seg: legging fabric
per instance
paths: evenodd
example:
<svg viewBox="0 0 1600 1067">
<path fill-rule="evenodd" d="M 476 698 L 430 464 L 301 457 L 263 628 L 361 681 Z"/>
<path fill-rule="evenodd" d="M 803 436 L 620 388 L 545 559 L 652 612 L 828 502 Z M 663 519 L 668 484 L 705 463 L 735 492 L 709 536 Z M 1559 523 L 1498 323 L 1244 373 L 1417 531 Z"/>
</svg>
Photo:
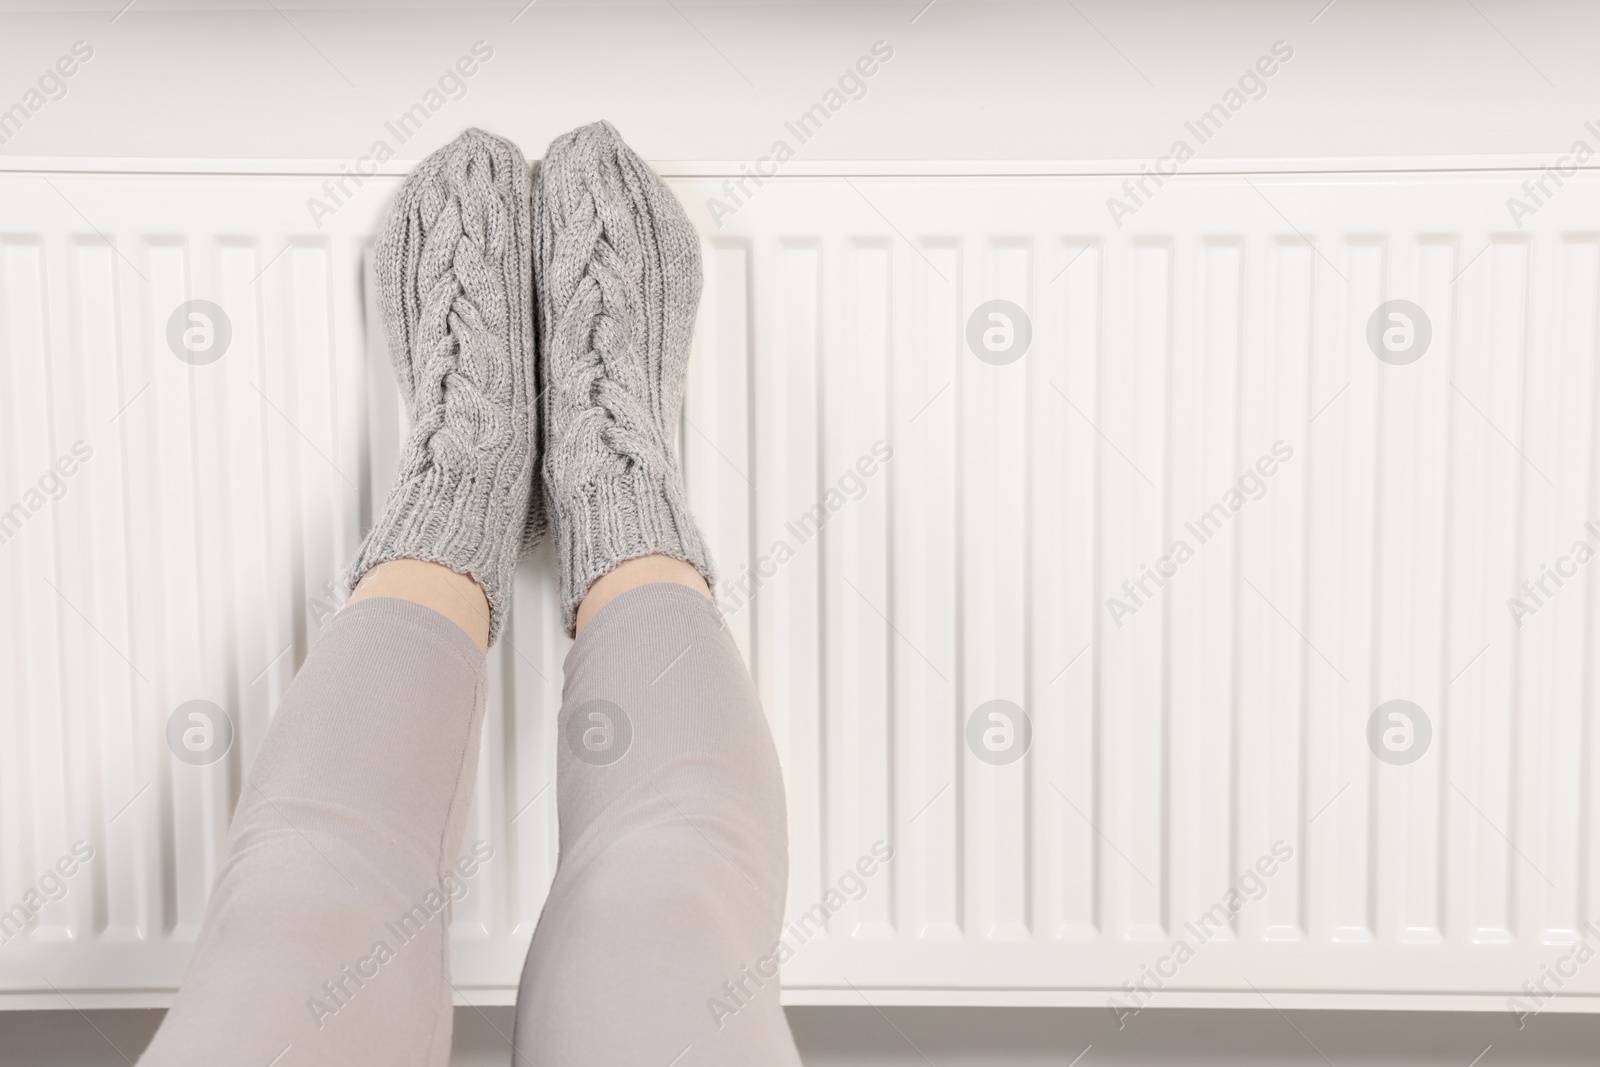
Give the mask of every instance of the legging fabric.
<svg viewBox="0 0 1600 1067">
<path fill-rule="evenodd" d="M 752 681 L 721 616 L 709 600 L 679 584 L 640 586 L 601 610 L 580 636 L 566 660 L 558 765 L 560 862 L 520 980 L 515 1035 L 516 1067 L 579 1065 L 798 1067 L 799 1062 L 770 971 L 781 930 L 787 870 L 784 794 L 776 754 Z M 625 753 L 611 762 L 621 732 L 608 719 L 628 722 L 632 732 Z"/>
<path fill-rule="evenodd" d="M 184 983 L 140 1067 L 353 1065 L 443 1067 L 449 1062 L 452 1017 L 445 902 L 485 873 L 462 844 L 484 713 L 485 659 L 464 632 L 442 616 L 410 601 L 377 597 L 350 605 L 331 622 L 287 692 L 242 791 L 220 870 Z M 522 977 L 513 1042 L 517 1066 L 799 1064 L 772 979 L 751 978 L 779 939 L 786 876 L 785 801 L 771 737 L 743 663 L 712 603 L 685 587 L 663 583 L 632 589 L 599 612 L 569 652 L 558 745 L 559 865 Z"/>
</svg>

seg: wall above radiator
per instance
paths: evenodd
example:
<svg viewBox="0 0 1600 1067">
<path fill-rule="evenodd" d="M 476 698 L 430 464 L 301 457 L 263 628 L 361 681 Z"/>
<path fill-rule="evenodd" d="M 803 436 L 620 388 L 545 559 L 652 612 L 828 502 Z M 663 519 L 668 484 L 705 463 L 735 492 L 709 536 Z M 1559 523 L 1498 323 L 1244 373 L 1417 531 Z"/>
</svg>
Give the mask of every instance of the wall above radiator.
<svg viewBox="0 0 1600 1067">
<path fill-rule="evenodd" d="M 78 40 L 95 50 L 62 99 L 47 105 L 0 155 L 358 160 L 399 116 L 435 89 L 443 107 L 399 153 L 415 160 L 474 123 L 512 138 L 533 155 L 569 128 L 605 116 L 653 160 L 755 160 L 881 41 L 894 57 L 843 105 L 801 155 L 810 160 L 1154 160 L 1231 89 L 1248 99 L 1205 155 L 1257 159 L 1536 154 L 1543 163 L 1567 149 L 1595 113 L 1596 72 L 1589 43 L 1600 36 L 1600 8 L 1573 0 L 1421 0 L 1392 4 L 1291 0 L 1198 4 L 1175 0 L 1076 0 L 1069 4 L 983 0 L 824 3 L 787 0 L 476 0 L 471 6 L 410 0 L 138 0 L 72 0 L 66 3 L 5 0 L 0 68 L 15 74 L 3 94 L 19 94 Z M 1279 43 L 1294 56 L 1261 86 L 1239 83 Z M 479 41 L 492 55 L 459 84 L 438 82 Z"/>
</svg>

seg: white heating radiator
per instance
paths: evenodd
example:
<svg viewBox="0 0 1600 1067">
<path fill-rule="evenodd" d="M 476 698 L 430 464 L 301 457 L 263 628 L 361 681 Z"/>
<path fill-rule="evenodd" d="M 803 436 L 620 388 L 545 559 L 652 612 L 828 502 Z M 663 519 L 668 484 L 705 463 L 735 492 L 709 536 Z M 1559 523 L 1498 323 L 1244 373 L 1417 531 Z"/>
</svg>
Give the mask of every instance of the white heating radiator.
<svg viewBox="0 0 1600 1067">
<path fill-rule="evenodd" d="M 756 675 L 786 771 L 792 843 L 791 918 L 827 905 L 831 927 L 799 945 L 784 974 L 790 1003 L 1140 1003 L 1159 984 L 1158 1004 L 1493 1007 L 1559 970 L 1600 910 L 1593 677 L 1596 569 L 1571 557 L 1573 542 L 1596 543 L 1600 185 L 1584 173 L 1516 226 L 1506 205 L 1528 173 L 1505 171 L 1196 174 L 1166 183 L 1117 226 L 1106 207 L 1122 176 L 962 173 L 936 166 L 786 177 L 732 200 L 716 167 L 677 166 L 673 182 L 704 237 L 706 282 L 682 441 L 690 491 L 725 576 L 762 575 L 752 598 L 730 593 L 731 624 Z M 264 166 L 34 166 L 10 160 L 0 178 L 0 511 L 0 779 L 0 909 L 17 904 L 79 839 L 96 850 L 27 933 L 0 945 L 0 1002 L 12 1007 L 164 1004 L 182 975 L 237 794 L 275 706 L 341 593 L 336 583 L 385 487 L 402 421 L 363 275 L 364 251 L 395 177 L 377 178 L 316 226 L 307 208 L 326 175 Z M 564 649 L 544 552 L 520 571 L 513 628 L 491 658 L 494 686 L 469 837 L 496 850 L 454 917 L 456 983 L 472 1003 L 509 1002 L 554 864 L 553 729 Z M 225 708 L 237 730 L 227 757 L 202 767 L 177 760 L 166 742 L 172 710 L 196 698 Z M 222 358 L 197 366 L 174 355 L 168 320 L 190 298 L 222 307 L 232 334 Z M 1368 320 L 1390 298 L 1420 306 L 1432 338 L 1416 362 L 1374 355 Z M 1032 745 L 1006 764 L 966 740 L 974 709 L 997 699 L 1026 709 Z M 1409 764 L 1377 759 L 1368 717 L 1394 698 L 1422 708 Z M 1547 1010 L 1600 1008 L 1600 961 L 1569 974 Z M 896 852 L 855 901 L 828 894 L 878 840 Z M 1230 887 L 1276 844 L 1291 859 Z M 1404 349 L 1407 321 L 1383 317 L 1376 334 Z"/>
</svg>

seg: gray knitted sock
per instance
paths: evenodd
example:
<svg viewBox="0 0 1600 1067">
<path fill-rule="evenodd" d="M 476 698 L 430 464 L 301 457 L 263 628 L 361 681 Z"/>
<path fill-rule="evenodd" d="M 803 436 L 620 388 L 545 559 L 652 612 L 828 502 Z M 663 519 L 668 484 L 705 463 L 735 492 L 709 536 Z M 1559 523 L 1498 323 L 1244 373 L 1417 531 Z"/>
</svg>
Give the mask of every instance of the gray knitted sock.
<svg viewBox="0 0 1600 1067">
<path fill-rule="evenodd" d="M 528 521 L 535 461 L 537 383 L 533 354 L 531 209 L 529 167 L 516 145 L 480 130 L 470 129 L 418 165 L 397 194 L 375 248 L 379 296 L 395 369 L 412 423 L 391 491 L 350 572 L 350 588 L 373 566 L 402 557 L 430 561 L 474 578 L 485 591 L 491 609 L 490 641 L 499 635 L 509 606 L 512 574 L 520 553 L 538 532 L 538 520 Z"/>
<path fill-rule="evenodd" d="M 689 511 L 674 447 L 686 386 L 686 366 L 701 282 L 698 238 L 675 197 L 607 122 L 575 129 L 552 143 L 535 179 L 534 220 L 540 355 L 545 393 L 544 502 L 556 542 L 566 628 L 573 632 L 577 607 L 593 582 L 626 560 L 659 553 L 692 563 L 711 584 L 715 575 L 709 551 Z"/>
</svg>

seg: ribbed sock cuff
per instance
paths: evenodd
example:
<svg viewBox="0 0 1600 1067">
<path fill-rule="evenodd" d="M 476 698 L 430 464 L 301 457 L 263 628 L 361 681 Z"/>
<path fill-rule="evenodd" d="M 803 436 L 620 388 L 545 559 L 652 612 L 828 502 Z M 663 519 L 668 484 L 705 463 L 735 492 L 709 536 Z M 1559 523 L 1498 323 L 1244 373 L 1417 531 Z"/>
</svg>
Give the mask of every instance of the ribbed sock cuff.
<svg viewBox="0 0 1600 1067">
<path fill-rule="evenodd" d="M 569 637 L 575 632 L 577 610 L 592 584 L 623 562 L 657 553 L 694 565 L 710 587 L 715 585 L 715 570 L 705 541 L 678 489 L 658 476 L 638 470 L 590 481 L 581 497 L 559 500 L 553 492 L 549 496 L 562 581 L 563 619 Z"/>
<path fill-rule="evenodd" d="M 510 604 L 513 572 L 522 550 L 524 527 L 503 525 L 508 502 L 494 499 L 495 480 L 487 475 L 466 478 L 430 468 L 395 484 L 350 570 L 347 587 L 352 589 L 371 568 L 398 559 L 412 559 L 435 563 L 474 579 L 484 591 L 490 610 L 489 640 L 492 645 L 501 632 Z"/>
</svg>

